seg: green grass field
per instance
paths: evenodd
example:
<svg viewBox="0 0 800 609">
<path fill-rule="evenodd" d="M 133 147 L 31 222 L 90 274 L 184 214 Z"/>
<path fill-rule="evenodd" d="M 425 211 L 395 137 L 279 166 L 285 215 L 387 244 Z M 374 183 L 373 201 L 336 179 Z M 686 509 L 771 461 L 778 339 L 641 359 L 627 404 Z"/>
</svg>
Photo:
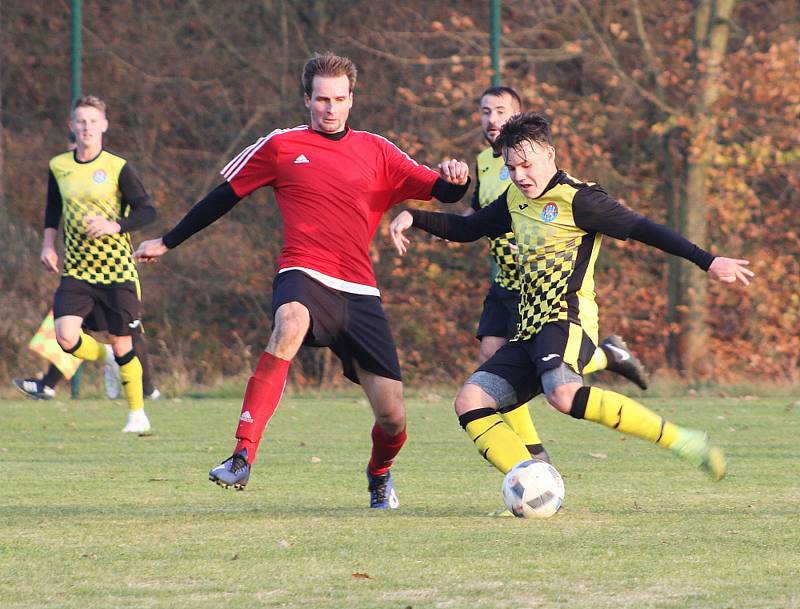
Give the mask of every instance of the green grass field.
<svg viewBox="0 0 800 609">
<path fill-rule="evenodd" d="M 449 397 L 409 398 L 409 441 L 393 471 L 403 507 L 394 512 L 369 511 L 364 473 L 371 418 L 365 400 L 354 397 L 287 397 L 271 423 L 246 492 L 225 491 L 206 481 L 207 470 L 229 454 L 240 400 L 168 400 L 147 405 L 155 431 L 150 437 L 128 437 L 119 432 L 126 418 L 123 404 L 104 401 L 1 400 L 0 457 L 0 606 L 4 608 L 254 608 L 281 607 L 323 609 L 524 608 L 800 608 L 800 403 L 791 398 L 680 398 L 647 400 L 648 405 L 677 421 L 708 429 L 731 456 L 729 477 L 717 484 L 652 445 L 558 414 L 538 401 L 533 409 L 543 438 L 567 485 L 566 505 L 554 518 L 538 522 L 485 516 L 500 505 L 500 475 L 481 460 L 452 415 Z"/>
</svg>

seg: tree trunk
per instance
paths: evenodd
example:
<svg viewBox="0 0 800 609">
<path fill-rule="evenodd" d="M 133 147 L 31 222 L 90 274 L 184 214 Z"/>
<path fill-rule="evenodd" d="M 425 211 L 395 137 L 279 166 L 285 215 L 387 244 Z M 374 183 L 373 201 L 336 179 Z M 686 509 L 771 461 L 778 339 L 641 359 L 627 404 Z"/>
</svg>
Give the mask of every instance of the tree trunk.
<svg viewBox="0 0 800 609">
<path fill-rule="evenodd" d="M 669 334 L 665 353 L 667 361 L 670 367 L 676 370 L 682 370 L 684 366 L 681 358 L 680 331 L 681 318 L 680 314 L 681 296 L 684 292 L 682 282 L 682 273 L 683 259 L 670 255 L 667 259 L 668 271 L 667 315 L 666 320 Z M 683 155 L 675 153 L 680 144 L 673 141 L 673 131 L 669 130 L 665 135 L 662 141 L 664 158 L 662 168 L 668 225 L 680 230 L 683 224 L 681 217 L 681 212 L 683 208 L 683 190 L 681 182 L 685 169 L 682 165 L 676 166 L 680 158 L 682 162 Z"/>
<path fill-rule="evenodd" d="M 699 77 L 696 102 L 693 106 L 687 162 L 684 195 L 679 216 L 681 232 L 690 240 L 702 247 L 708 248 L 707 208 L 708 174 L 716 143 L 717 121 L 714 107 L 720 96 L 722 73 L 721 67 L 725 56 L 735 0 L 697 0 L 695 4 L 694 41 L 696 68 Z M 676 295 L 674 313 L 679 322 L 677 342 L 679 368 L 692 377 L 705 377 L 713 367 L 713 362 L 709 361 L 707 316 L 708 304 L 707 276 L 691 263 L 682 262 L 676 273 L 670 275 L 670 291 Z M 676 341 L 673 335 L 670 342 Z"/>
</svg>

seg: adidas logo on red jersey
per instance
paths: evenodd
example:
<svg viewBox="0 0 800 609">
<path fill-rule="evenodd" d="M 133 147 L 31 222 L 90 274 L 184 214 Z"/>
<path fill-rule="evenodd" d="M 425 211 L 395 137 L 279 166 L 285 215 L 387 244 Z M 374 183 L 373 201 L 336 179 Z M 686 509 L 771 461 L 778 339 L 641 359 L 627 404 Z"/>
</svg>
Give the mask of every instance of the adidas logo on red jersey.
<svg viewBox="0 0 800 609">
<path fill-rule="evenodd" d="M 303 154 L 301 154 L 292 162 L 295 164 L 305 164 L 310 163 L 309 159 Z"/>
</svg>

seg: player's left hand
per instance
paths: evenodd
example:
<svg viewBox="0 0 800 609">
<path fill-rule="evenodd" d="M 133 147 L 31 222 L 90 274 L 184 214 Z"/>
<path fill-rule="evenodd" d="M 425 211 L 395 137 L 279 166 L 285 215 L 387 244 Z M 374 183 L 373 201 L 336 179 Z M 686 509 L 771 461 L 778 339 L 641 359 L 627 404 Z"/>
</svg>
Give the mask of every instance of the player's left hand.
<svg viewBox="0 0 800 609">
<path fill-rule="evenodd" d="M 754 272 L 745 267 L 750 264 L 749 260 L 720 257 L 716 257 L 712 262 L 708 270 L 709 275 L 713 278 L 724 283 L 734 283 L 738 280 L 745 286 L 749 285 L 749 278 L 754 277 Z"/>
<path fill-rule="evenodd" d="M 106 235 L 110 235 L 119 233 L 121 228 L 118 223 L 107 219 L 98 215 L 90 216 L 85 219 L 86 223 L 86 231 L 88 235 L 94 238 L 98 238 Z"/>
<path fill-rule="evenodd" d="M 444 180 L 455 185 L 465 185 L 469 177 L 469 166 L 465 163 L 456 159 L 449 159 L 441 162 L 438 166 Z"/>
</svg>

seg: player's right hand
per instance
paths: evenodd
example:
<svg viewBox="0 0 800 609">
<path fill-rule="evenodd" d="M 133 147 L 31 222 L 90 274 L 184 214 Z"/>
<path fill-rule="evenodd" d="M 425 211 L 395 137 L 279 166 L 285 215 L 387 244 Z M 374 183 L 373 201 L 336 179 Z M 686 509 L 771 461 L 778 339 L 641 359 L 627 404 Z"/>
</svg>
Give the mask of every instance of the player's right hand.
<svg viewBox="0 0 800 609">
<path fill-rule="evenodd" d="M 462 185 L 466 184 L 469 177 L 469 168 L 468 164 L 456 159 L 447 159 L 439 163 L 438 167 L 443 179 L 448 182 L 457 185 Z"/>
<path fill-rule="evenodd" d="M 163 243 L 162 238 L 143 241 L 134 253 L 134 257 L 137 262 L 148 263 L 152 263 L 157 262 L 157 259 L 168 251 L 168 249 Z"/>
<path fill-rule="evenodd" d="M 392 241 L 396 249 L 401 256 L 405 254 L 410 240 L 405 236 L 404 232 L 413 225 L 413 216 L 407 211 L 403 211 L 391 222 L 389 230 Z"/>
<path fill-rule="evenodd" d="M 41 250 L 40 260 L 45 268 L 48 272 L 57 273 L 59 272 L 58 265 L 58 255 L 54 247 L 46 247 Z"/>
</svg>

